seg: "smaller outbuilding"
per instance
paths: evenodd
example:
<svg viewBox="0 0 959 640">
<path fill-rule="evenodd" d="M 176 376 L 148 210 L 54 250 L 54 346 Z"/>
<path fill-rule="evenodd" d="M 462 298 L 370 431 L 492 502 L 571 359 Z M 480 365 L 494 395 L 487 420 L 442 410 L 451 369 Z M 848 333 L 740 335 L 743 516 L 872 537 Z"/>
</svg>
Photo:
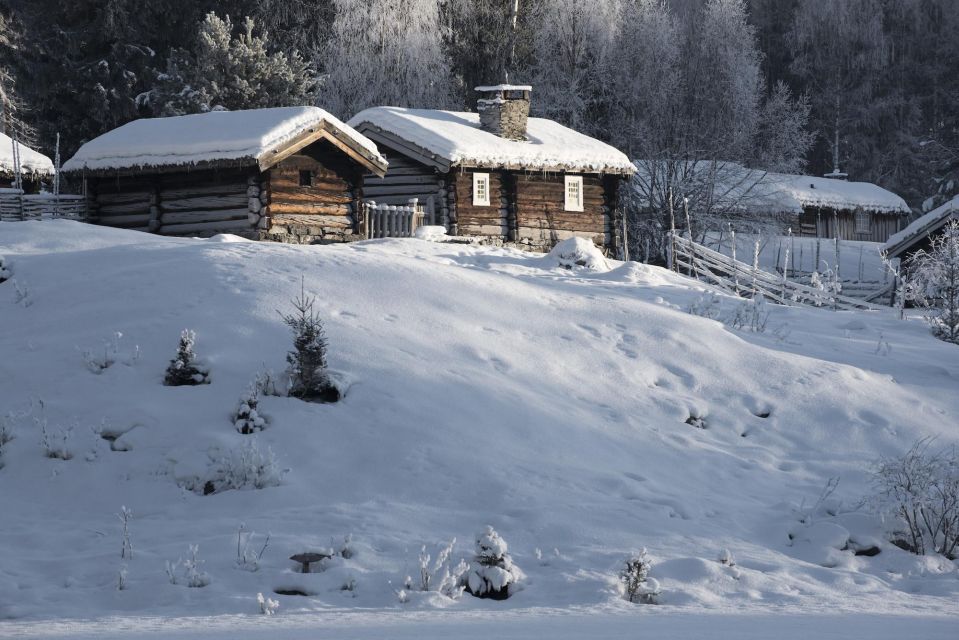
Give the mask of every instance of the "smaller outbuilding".
<svg viewBox="0 0 959 640">
<path fill-rule="evenodd" d="M 388 163 L 370 140 L 322 109 L 315 107 L 286 107 L 253 110 L 227 111 L 133 121 L 84 144 L 63 167 L 63 171 L 83 180 L 90 222 L 169 235 L 210 235 L 227 232 L 252 238 L 298 243 L 322 243 L 356 239 L 362 232 L 363 174 L 384 175 Z"/>
<path fill-rule="evenodd" d="M 905 262 L 918 251 L 930 249 L 932 238 L 942 232 L 943 228 L 952 220 L 959 220 L 959 195 L 950 201 L 918 218 L 901 231 L 889 238 L 881 249 L 888 259 L 898 258 Z"/>
<path fill-rule="evenodd" d="M 23 191 L 29 194 L 38 193 L 42 183 L 52 180 L 55 171 L 53 162 L 46 156 L 14 140 L 4 133 L 0 133 L 0 188 L 12 188 L 16 183 L 16 172 L 19 164 L 20 179 Z M 20 157 L 15 159 L 15 153 Z"/>
</svg>

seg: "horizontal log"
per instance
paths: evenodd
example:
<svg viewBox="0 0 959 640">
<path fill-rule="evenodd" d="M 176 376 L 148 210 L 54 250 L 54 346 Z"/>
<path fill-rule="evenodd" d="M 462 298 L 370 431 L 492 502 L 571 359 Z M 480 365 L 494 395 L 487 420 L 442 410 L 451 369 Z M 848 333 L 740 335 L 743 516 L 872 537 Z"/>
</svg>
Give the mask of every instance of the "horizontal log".
<svg viewBox="0 0 959 640">
<path fill-rule="evenodd" d="M 387 172 L 387 176 L 420 175 L 429 175 L 441 179 L 441 175 L 436 173 L 432 168 L 423 165 L 409 166 L 411 165 L 398 166 L 391 162 Z M 380 179 L 375 174 L 369 173 L 364 175 L 364 179 Z"/>
<path fill-rule="evenodd" d="M 243 220 L 235 221 L 222 221 L 184 224 L 164 224 L 159 227 L 159 233 L 172 235 L 196 233 L 197 232 L 218 231 L 227 232 L 235 230 L 248 230 L 251 226 L 245 218 Z"/>
<path fill-rule="evenodd" d="M 349 204 L 355 200 L 354 196 L 349 192 L 326 192 L 313 190 L 311 187 L 299 187 L 295 189 L 277 189 L 272 192 L 272 196 L 274 200 L 281 200 L 306 204 L 312 203 L 325 204 Z"/>
<path fill-rule="evenodd" d="M 351 228 L 353 225 L 352 217 L 329 215 L 297 215 L 280 214 L 272 216 L 272 221 L 274 226 L 299 225 L 344 228 Z"/>
<path fill-rule="evenodd" d="M 247 196 L 242 193 L 229 196 L 207 196 L 188 198 L 173 200 L 161 199 L 160 206 L 163 211 L 193 211 L 237 208 L 246 204 L 248 200 Z"/>
<path fill-rule="evenodd" d="M 465 235 L 501 235 L 506 236 L 509 232 L 507 225 L 484 225 L 476 224 L 461 220 L 459 223 L 459 233 Z"/>
<path fill-rule="evenodd" d="M 147 203 L 140 203 L 137 205 L 132 204 L 112 206 L 98 206 L 97 211 L 98 215 L 106 217 L 110 216 L 127 215 L 148 214 L 152 206 Z"/>
<path fill-rule="evenodd" d="M 165 212 L 161 214 L 160 221 L 161 225 L 166 225 L 196 222 L 206 222 L 247 219 L 249 212 L 246 208 L 229 209 L 202 211 L 180 212 Z"/>
<path fill-rule="evenodd" d="M 168 201 L 206 197 L 230 197 L 242 195 L 245 196 L 250 188 L 239 182 L 229 184 L 205 186 L 197 186 L 185 188 L 167 188 L 161 189 L 160 194 L 161 200 Z"/>
<path fill-rule="evenodd" d="M 109 216 L 96 216 L 95 220 L 103 225 L 116 226 L 125 226 L 137 224 L 144 224 L 148 222 L 150 218 L 149 212 L 145 214 L 142 213 L 138 214 L 133 214 Z"/>
<path fill-rule="evenodd" d="M 317 204 L 309 205 L 304 205 L 282 201 L 274 200 L 269 206 L 270 215 L 293 214 L 308 215 L 313 214 L 334 215 L 351 216 L 352 210 L 348 205 L 321 205 Z"/>
<path fill-rule="evenodd" d="M 439 186 L 441 182 L 440 178 L 434 174 L 398 174 L 389 172 L 385 177 L 369 177 L 364 180 L 364 187 L 398 184 L 407 185 L 419 184 L 432 185 Z"/>
<path fill-rule="evenodd" d="M 394 185 L 372 186 L 366 185 L 363 190 L 366 197 L 374 197 L 378 195 L 404 195 L 408 194 L 412 196 L 420 194 L 436 195 L 437 189 L 432 189 L 427 185 Z"/>
<path fill-rule="evenodd" d="M 107 193 L 97 194 L 95 199 L 100 203 L 107 205 L 125 204 L 135 202 L 150 202 L 154 195 L 152 192 L 142 191 L 137 191 L 133 192 Z"/>
<path fill-rule="evenodd" d="M 248 184 L 251 170 L 246 168 L 234 169 L 221 168 L 217 170 L 203 169 L 190 172 L 180 172 L 160 175 L 159 182 L 162 190 L 205 188 L 227 185 L 237 185 L 244 189 Z"/>
</svg>

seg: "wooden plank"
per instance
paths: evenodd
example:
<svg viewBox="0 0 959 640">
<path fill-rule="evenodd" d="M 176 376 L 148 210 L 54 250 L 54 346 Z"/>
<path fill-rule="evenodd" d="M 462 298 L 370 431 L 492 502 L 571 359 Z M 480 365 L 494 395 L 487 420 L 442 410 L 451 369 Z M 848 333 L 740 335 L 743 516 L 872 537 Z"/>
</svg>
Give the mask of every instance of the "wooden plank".
<svg viewBox="0 0 959 640">
<path fill-rule="evenodd" d="M 317 214 L 351 216 L 352 210 L 348 205 L 326 205 L 314 203 L 308 205 L 296 203 L 292 203 L 281 200 L 279 196 L 270 203 L 270 211 L 272 215 L 291 214 Z"/>
</svg>

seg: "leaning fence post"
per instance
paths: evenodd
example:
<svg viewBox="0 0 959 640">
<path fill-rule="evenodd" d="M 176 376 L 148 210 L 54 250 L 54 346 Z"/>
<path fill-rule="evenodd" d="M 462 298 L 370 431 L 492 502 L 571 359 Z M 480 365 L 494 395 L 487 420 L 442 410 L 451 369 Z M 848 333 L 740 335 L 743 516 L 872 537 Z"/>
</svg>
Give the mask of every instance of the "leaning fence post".
<svg viewBox="0 0 959 640">
<path fill-rule="evenodd" d="M 736 234 L 730 223 L 730 232 L 732 248 L 731 249 L 733 265 L 734 285 L 735 294 L 739 295 L 740 291 L 738 273 L 737 255 L 736 246 Z"/>
</svg>

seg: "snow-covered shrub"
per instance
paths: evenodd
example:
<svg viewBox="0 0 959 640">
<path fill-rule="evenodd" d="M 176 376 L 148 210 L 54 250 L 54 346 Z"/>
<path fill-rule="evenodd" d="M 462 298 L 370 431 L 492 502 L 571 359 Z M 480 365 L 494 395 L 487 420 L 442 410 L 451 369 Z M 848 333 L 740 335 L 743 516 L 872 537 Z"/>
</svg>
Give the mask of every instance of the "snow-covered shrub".
<svg viewBox="0 0 959 640">
<path fill-rule="evenodd" d="M 259 567 L 259 563 L 268 546 L 271 536 L 268 532 L 263 543 L 257 552 L 253 544 L 255 533 L 252 531 L 246 531 L 245 524 L 241 523 L 237 532 L 237 551 L 236 566 L 241 569 L 253 572 L 258 571 Z"/>
<path fill-rule="evenodd" d="M 14 303 L 26 308 L 33 304 L 33 300 L 30 295 L 30 290 L 26 283 L 17 279 L 13 279 L 14 293 Z"/>
<path fill-rule="evenodd" d="M 451 557 L 457 539 L 453 538 L 450 542 L 441 548 L 435 560 L 431 564 L 431 556 L 426 551 L 425 544 L 421 549 L 419 560 L 420 578 L 419 591 L 425 591 L 433 590 L 453 599 L 460 598 L 466 587 L 466 577 L 470 567 L 463 559 L 456 565 L 452 566 Z M 407 577 L 407 589 L 411 588 L 411 579 Z"/>
<path fill-rule="evenodd" d="M 712 319 L 718 319 L 721 309 L 721 302 L 719 297 L 716 293 L 705 291 L 700 297 L 691 304 L 687 310 L 690 314 Z"/>
<path fill-rule="evenodd" d="M 257 593 L 257 600 L 259 607 L 260 613 L 264 615 L 271 616 L 275 614 L 280 605 L 279 602 L 268 597 L 264 597 L 262 593 Z"/>
<path fill-rule="evenodd" d="M 252 434 L 265 428 L 267 424 L 265 417 L 261 416 L 258 409 L 259 393 L 258 385 L 254 382 L 241 396 L 233 416 L 234 427 L 242 434 Z"/>
<path fill-rule="evenodd" d="M 769 316 L 765 299 L 761 294 L 746 300 L 739 304 L 725 323 L 737 330 L 746 330 L 760 333 L 765 331 Z"/>
<path fill-rule="evenodd" d="M 637 602 L 647 604 L 655 604 L 656 598 L 660 592 L 659 582 L 649 576 L 649 572 L 652 566 L 644 547 L 640 553 L 632 555 L 625 560 L 625 564 L 620 572 L 619 577 L 622 584 L 625 598 L 630 602 Z"/>
<path fill-rule="evenodd" d="M 340 392 L 330 379 L 328 374 L 326 357 L 328 344 L 320 318 L 314 309 L 315 298 L 307 296 L 301 287 L 301 295 L 291 301 L 295 312 L 281 317 L 293 332 L 294 350 L 287 353 L 288 373 L 290 380 L 289 395 L 306 400 L 325 402 L 334 402 L 340 399 Z"/>
<path fill-rule="evenodd" d="M 129 522 L 132 517 L 132 511 L 124 506 L 121 506 L 121 512 L 116 515 L 122 524 L 121 537 L 121 559 L 126 560 L 132 559 L 132 553 L 133 549 L 129 533 Z"/>
<path fill-rule="evenodd" d="M 214 460 L 212 476 L 207 481 L 203 488 L 205 493 L 214 493 L 227 490 L 261 489 L 274 486 L 279 486 L 286 471 L 279 467 L 272 449 L 261 450 L 255 439 L 231 450 Z"/>
<path fill-rule="evenodd" d="M 566 269 L 583 268 L 594 271 L 609 271 L 609 265 L 602 253 L 591 240 L 579 237 L 573 237 L 562 241 L 555 245 L 546 258 L 559 266 Z"/>
<path fill-rule="evenodd" d="M 810 287 L 815 290 L 813 302 L 816 306 L 826 306 L 832 304 L 835 300 L 835 296 L 841 292 L 841 282 L 837 274 L 825 263 L 825 268 L 822 273 L 814 271 L 810 278 Z"/>
<path fill-rule="evenodd" d="M 35 424 L 39 427 L 40 433 L 40 446 L 47 458 L 64 460 L 64 461 L 72 459 L 73 455 L 68 445 L 76 424 L 74 423 L 67 426 L 61 426 L 51 429 L 48 424 L 47 419 L 42 415 L 34 418 Z"/>
<path fill-rule="evenodd" d="M 728 548 L 723 548 L 718 555 L 717 560 L 719 563 L 729 567 L 735 566 L 735 561 L 732 554 Z"/>
<path fill-rule="evenodd" d="M 274 372 L 264 366 L 257 374 L 255 378 L 254 383 L 259 394 L 265 396 L 285 396 L 284 386 Z"/>
<path fill-rule="evenodd" d="M 344 540 L 338 552 L 341 557 L 345 559 L 351 559 L 355 554 L 355 550 L 353 546 L 353 538 L 352 534 L 348 534 L 348 535 L 344 537 Z"/>
<path fill-rule="evenodd" d="M 898 458 L 885 458 L 879 461 L 874 472 L 874 480 L 877 490 L 878 505 L 882 511 L 890 515 L 898 526 L 892 533 L 894 543 L 917 554 L 937 553 L 954 560 L 959 556 L 959 455 L 955 447 L 936 451 L 931 451 L 931 440 L 923 439 L 914 444 L 904 455 Z"/>
<path fill-rule="evenodd" d="M 936 337 L 945 341 L 959 344 L 959 220 L 954 220 L 945 226 L 941 234 L 933 236 L 928 250 L 920 250 L 909 259 L 905 266 L 905 287 L 909 298 L 924 310 L 926 319 Z"/>
<path fill-rule="evenodd" d="M 194 348 L 196 339 L 195 332 L 186 328 L 181 334 L 175 358 L 170 361 L 165 374 L 164 384 L 168 386 L 177 386 L 205 384 L 209 382 L 209 370 L 198 364 Z"/>
<path fill-rule="evenodd" d="M 109 340 L 104 340 L 101 348 L 90 348 L 81 350 L 81 355 L 88 370 L 96 374 L 100 374 L 120 360 L 120 351 L 123 332 L 115 331 Z M 137 344 L 132 353 L 123 360 L 128 364 L 135 364 L 140 356 L 140 350 Z"/>
<path fill-rule="evenodd" d="M 466 590 L 476 597 L 500 600 L 508 598 L 515 586 L 524 576 L 521 570 L 514 565 L 508 551 L 508 546 L 504 539 L 489 525 L 476 539 L 475 565 L 470 567 L 466 583 Z"/>
<path fill-rule="evenodd" d="M 208 574 L 202 571 L 200 567 L 203 563 L 198 556 L 198 545 L 189 545 L 189 557 L 185 560 L 181 558 L 174 562 L 167 561 L 165 567 L 166 573 L 171 584 L 177 585 L 182 584 L 192 588 L 201 588 L 210 584 L 211 580 Z"/>
<path fill-rule="evenodd" d="M 6 262 L 4 257 L 0 254 L 0 283 L 4 282 L 12 277 L 12 272 Z"/>
</svg>

